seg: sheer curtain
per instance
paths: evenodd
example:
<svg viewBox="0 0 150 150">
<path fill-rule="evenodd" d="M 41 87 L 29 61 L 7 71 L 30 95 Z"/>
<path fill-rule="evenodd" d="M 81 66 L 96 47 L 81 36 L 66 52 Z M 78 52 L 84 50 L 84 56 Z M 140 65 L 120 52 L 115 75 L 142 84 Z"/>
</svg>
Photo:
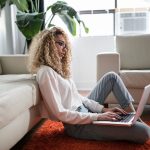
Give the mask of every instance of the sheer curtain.
<svg viewBox="0 0 150 150">
<path fill-rule="evenodd" d="M 0 54 L 22 54 L 24 50 L 25 42 L 25 38 L 19 30 L 15 22 L 16 18 L 16 13 L 17 11 L 15 6 L 9 6 L 7 3 L 5 7 L 5 8 L 2 9 L 0 13 L 0 48 Z"/>
</svg>

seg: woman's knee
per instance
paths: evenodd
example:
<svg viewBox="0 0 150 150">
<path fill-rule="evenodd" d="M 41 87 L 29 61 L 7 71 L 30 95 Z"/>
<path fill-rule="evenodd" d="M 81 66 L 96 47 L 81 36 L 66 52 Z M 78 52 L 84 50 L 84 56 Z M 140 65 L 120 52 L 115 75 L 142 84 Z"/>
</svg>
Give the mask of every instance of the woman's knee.
<svg viewBox="0 0 150 150">
<path fill-rule="evenodd" d="M 150 139 L 150 128 L 145 124 L 138 122 L 137 125 L 138 123 L 137 127 L 137 131 L 135 133 L 137 140 L 136 138 L 136 142 L 140 143 L 144 143 L 148 140 Z"/>
<path fill-rule="evenodd" d="M 119 76 L 118 75 L 118 74 L 113 71 L 106 73 L 106 75 L 108 78 L 116 80 Z"/>
<path fill-rule="evenodd" d="M 142 133 L 141 136 L 142 137 L 141 142 L 144 143 L 148 140 L 150 139 L 150 132 L 147 130 L 150 130 L 150 129 L 147 129 L 145 128 Z"/>
</svg>

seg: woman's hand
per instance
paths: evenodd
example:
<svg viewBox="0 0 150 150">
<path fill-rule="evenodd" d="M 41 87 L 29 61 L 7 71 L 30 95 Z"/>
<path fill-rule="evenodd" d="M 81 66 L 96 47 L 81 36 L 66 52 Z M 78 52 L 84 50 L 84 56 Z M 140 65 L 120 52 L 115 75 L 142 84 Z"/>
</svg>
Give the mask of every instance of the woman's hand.
<svg viewBox="0 0 150 150">
<path fill-rule="evenodd" d="M 120 116 L 119 114 L 127 114 L 127 112 L 120 108 L 116 107 L 113 108 L 104 108 L 103 107 L 102 112 L 103 113 L 99 114 L 98 119 L 99 120 L 111 121 L 114 120 L 114 121 L 122 118 Z"/>
<path fill-rule="evenodd" d="M 112 108 L 104 108 L 102 109 L 102 113 L 109 112 L 113 112 L 119 114 L 127 114 L 127 112 L 120 108 L 116 107 Z"/>
<path fill-rule="evenodd" d="M 113 120 L 114 121 L 122 118 L 116 113 L 108 111 L 109 112 L 103 112 L 105 113 L 98 114 L 98 116 L 97 120 L 100 120 L 103 121 L 101 120 L 106 121 L 112 121 Z"/>
</svg>

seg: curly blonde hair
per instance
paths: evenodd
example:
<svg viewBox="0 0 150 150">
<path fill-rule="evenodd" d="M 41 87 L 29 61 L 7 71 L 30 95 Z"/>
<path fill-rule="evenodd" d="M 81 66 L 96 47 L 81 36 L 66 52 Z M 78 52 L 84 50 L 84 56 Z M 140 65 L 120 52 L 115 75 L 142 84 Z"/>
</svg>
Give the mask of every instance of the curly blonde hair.
<svg viewBox="0 0 150 150">
<path fill-rule="evenodd" d="M 71 73 L 70 72 L 71 53 L 71 48 L 69 40 L 67 35 L 61 28 L 57 27 L 54 27 L 50 29 L 45 29 L 37 34 L 33 39 L 29 49 L 29 55 L 28 68 L 29 70 L 32 74 L 37 73 L 37 72 L 41 65 L 45 65 L 50 67 L 54 70 L 64 78 L 70 78 Z M 62 59 L 60 59 L 56 45 L 54 40 L 57 35 L 61 35 L 64 37 L 66 44 L 67 51 Z"/>
</svg>

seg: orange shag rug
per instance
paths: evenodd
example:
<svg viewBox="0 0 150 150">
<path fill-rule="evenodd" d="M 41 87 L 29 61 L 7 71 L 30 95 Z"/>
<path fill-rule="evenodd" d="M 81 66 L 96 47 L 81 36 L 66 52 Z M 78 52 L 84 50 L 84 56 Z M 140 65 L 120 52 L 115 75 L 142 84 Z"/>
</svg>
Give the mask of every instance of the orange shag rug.
<svg viewBox="0 0 150 150">
<path fill-rule="evenodd" d="M 143 145 L 139 144 L 132 143 L 128 142 L 106 142 L 102 141 L 86 140 L 77 139 L 67 136 L 64 132 L 64 128 L 62 123 L 60 122 L 55 122 L 50 120 L 46 120 L 40 127 L 35 130 L 35 131 L 27 141 L 23 147 L 23 150 L 113 150 L 150 150 L 150 140 L 144 144 Z"/>
</svg>

